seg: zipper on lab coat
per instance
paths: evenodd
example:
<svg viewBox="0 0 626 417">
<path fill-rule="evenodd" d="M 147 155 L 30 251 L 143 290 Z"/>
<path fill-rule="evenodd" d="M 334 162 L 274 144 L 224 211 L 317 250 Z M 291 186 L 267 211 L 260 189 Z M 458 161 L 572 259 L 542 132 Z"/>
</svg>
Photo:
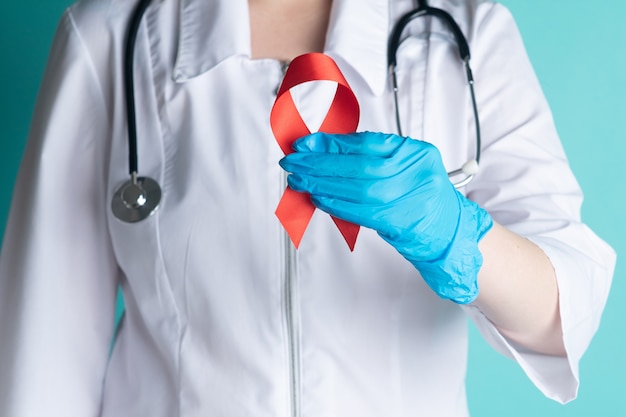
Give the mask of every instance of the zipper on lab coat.
<svg viewBox="0 0 626 417">
<path fill-rule="evenodd" d="M 300 327 L 300 309 L 296 257 L 296 250 L 285 230 L 283 236 L 285 254 L 284 287 L 285 312 L 287 335 L 290 387 L 291 417 L 300 417 Z"/>
<path fill-rule="evenodd" d="M 300 347 L 300 310 L 299 287 L 297 271 L 297 259 L 296 248 L 292 243 L 287 233 L 283 228 L 284 263 L 283 276 L 283 290 L 284 310 L 289 378 L 290 417 L 300 417 Z M 283 173 L 283 183 L 286 184 L 287 173 Z"/>
<path fill-rule="evenodd" d="M 289 377 L 290 417 L 300 417 L 301 413 L 300 406 L 300 316 L 300 309 L 297 270 L 297 255 L 295 246 L 293 245 L 287 232 L 283 228 L 284 263 L 283 282 L 283 292 L 286 334 Z M 289 64 L 287 61 L 280 61 L 281 77 L 274 94 L 277 94 Z M 281 194 L 287 185 L 287 173 L 283 171 L 281 189 Z"/>
</svg>

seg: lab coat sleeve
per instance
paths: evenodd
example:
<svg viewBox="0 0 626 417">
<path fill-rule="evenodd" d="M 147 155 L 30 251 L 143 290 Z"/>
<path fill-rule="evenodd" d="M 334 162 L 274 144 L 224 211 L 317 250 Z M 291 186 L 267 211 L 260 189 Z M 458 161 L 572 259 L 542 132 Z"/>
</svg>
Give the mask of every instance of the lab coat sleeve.
<svg viewBox="0 0 626 417">
<path fill-rule="evenodd" d="M 68 11 L 59 25 L 37 102 L 28 143 L 19 172 L 0 258 L 0 415 L 13 417 L 50 416 L 99 416 L 102 387 L 112 338 L 118 271 L 111 248 L 106 220 L 106 158 L 110 132 L 110 117 L 104 100 L 103 89 Z"/>
<path fill-rule="evenodd" d="M 598 327 L 613 275 L 615 255 L 612 249 L 580 221 L 582 194 L 569 166 L 557 134 L 550 111 L 525 51 L 519 32 L 511 15 L 502 5 L 483 3 L 478 10 L 478 23 L 473 34 L 473 60 L 478 104 L 484 140 L 480 174 L 467 189 L 468 196 L 488 210 L 496 221 L 537 244 L 550 258 L 557 276 L 562 324 L 567 358 L 552 357 L 528 351 L 507 340 L 475 306 L 464 307 L 487 341 L 499 351 L 516 360 L 534 383 L 546 396 L 564 403 L 576 397 L 578 386 L 578 364 Z"/>
</svg>

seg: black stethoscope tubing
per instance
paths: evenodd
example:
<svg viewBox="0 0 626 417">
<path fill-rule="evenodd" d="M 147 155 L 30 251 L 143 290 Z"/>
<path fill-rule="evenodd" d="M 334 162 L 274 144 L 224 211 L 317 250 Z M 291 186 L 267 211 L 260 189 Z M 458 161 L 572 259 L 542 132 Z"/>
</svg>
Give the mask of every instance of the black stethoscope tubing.
<svg viewBox="0 0 626 417">
<path fill-rule="evenodd" d="M 397 53 L 400 46 L 403 32 L 412 21 L 423 16 L 435 16 L 445 23 L 455 39 L 458 48 L 459 56 L 464 65 L 467 82 L 469 88 L 475 125 L 476 139 L 475 157 L 466 162 L 461 168 L 448 172 L 448 176 L 452 179 L 462 173 L 466 176 L 459 181 L 453 181 L 454 187 L 459 188 L 465 186 L 473 179 L 478 169 L 481 153 L 481 135 L 480 124 L 474 88 L 474 80 L 470 64 L 470 49 L 467 41 L 462 31 L 451 15 L 442 9 L 431 7 L 424 1 L 418 2 L 417 8 L 404 14 L 394 26 L 389 38 L 387 56 L 388 68 L 392 81 L 392 86 L 394 98 L 396 124 L 399 136 L 403 136 L 399 112 L 398 95 L 398 85 L 396 73 Z"/>
<path fill-rule="evenodd" d="M 140 24 L 144 14 L 152 0 L 141 0 L 134 12 L 129 24 L 125 49 L 124 74 L 124 80 L 128 129 L 129 165 L 129 174 L 138 172 L 137 131 L 134 86 L 134 56 L 136 40 Z"/>
<path fill-rule="evenodd" d="M 129 180 L 115 191 L 111 205 L 114 216 L 125 222 L 133 223 L 143 220 L 153 214 L 159 205 L 162 193 L 160 187 L 156 181 L 148 177 L 138 177 L 138 159 L 136 106 L 134 90 L 134 55 L 137 36 L 140 24 L 151 0 L 141 0 L 135 9 L 129 22 L 124 55 L 124 83 L 128 136 Z M 397 62 L 396 56 L 401 42 L 401 36 L 408 24 L 419 17 L 429 15 L 439 18 L 446 23 L 455 38 L 459 51 L 459 55 L 465 66 L 467 80 L 470 90 L 476 130 L 476 148 L 475 159 L 469 161 L 461 168 L 447 173 L 451 177 L 464 173 L 467 177 L 454 184 L 456 188 L 466 185 L 475 175 L 480 158 L 481 144 L 480 127 L 474 89 L 474 82 L 471 69 L 469 65 L 470 53 L 468 43 L 461 30 L 450 14 L 441 9 L 430 7 L 425 0 L 418 4 L 417 8 L 403 15 L 395 25 L 389 39 L 387 61 L 392 80 L 398 133 L 402 135 L 398 106 L 398 90 L 397 79 L 395 70 Z"/>
</svg>

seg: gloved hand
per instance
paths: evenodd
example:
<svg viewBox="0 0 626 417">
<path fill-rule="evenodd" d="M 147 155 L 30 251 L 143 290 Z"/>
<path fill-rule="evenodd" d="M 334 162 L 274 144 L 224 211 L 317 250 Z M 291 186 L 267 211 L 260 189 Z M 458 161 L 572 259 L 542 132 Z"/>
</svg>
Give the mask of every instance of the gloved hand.
<svg viewBox="0 0 626 417">
<path fill-rule="evenodd" d="M 440 297 L 464 304 L 473 301 L 478 293 L 477 276 L 482 263 L 482 256 L 478 249 L 478 242 L 494 223 L 489 214 L 457 191 L 449 180 L 437 148 L 428 143 L 391 134 L 366 132 L 344 135 L 317 132 L 299 139 L 294 145 L 295 152 L 288 155 L 280 161 L 280 165 L 289 172 L 288 183 L 293 190 L 310 193 L 315 206 L 337 217 L 375 230 L 417 268 L 427 283 Z"/>
</svg>

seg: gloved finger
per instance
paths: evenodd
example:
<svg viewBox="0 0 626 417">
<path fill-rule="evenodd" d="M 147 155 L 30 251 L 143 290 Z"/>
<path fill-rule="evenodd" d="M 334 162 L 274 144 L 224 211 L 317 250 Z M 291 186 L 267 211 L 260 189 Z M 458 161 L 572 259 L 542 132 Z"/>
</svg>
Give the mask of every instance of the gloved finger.
<svg viewBox="0 0 626 417">
<path fill-rule="evenodd" d="M 403 245 L 409 245 L 413 251 L 422 251 L 439 253 L 445 249 L 450 242 L 454 230 L 449 230 L 441 224 L 424 225 L 429 222 L 429 213 L 441 209 L 440 203 L 432 199 L 416 200 L 413 192 L 397 200 L 397 204 L 391 205 L 383 205 L 360 202 L 349 201 L 331 197 L 312 195 L 311 200 L 316 207 L 336 217 L 377 231 L 380 236 L 394 246 Z M 413 234 L 422 227 L 432 227 L 437 229 L 439 233 L 422 233 L 419 237 Z M 399 214 L 405 217 L 402 221 L 402 227 L 398 227 L 398 218 Z M 407 234 L 407 229 L 413 231 Z M 405 220 L 410 217 L 410 221 Z"/>
<path fill-rule="evenodd" d="M 314 205 L 325 212 L 344 220 L 376 231 L 382 236 L 386 236 L 394 238 L 398 238 L 399 234 L 393 222 L 395 214 L 392 209 L 374 204 L 369 204 L 361 202 L 355 202 L 338 199 L 330 197 L 318 196 L 312 196 L 311 199 Z"/>
<path fill-rule="evenodd" d="M 407 139 L 390 154 L 385 156 L 364 153 L 358 154 L 351 154 L 295 152 L 284 157 L 279 163 L 286 171 L 303 175 L 324 176 L 331 176 L 345 178 L 356 178 L 371 179 L 392 177 L 405 170 L 413 168 L 417 170 L 432 170 L 434 165 L 439 164 L 443 168 L 439 154 L 435 147 L 427 143 L 410 139 Z M 367 152 L 365 148 L 360 152 Z"/>
<path fill-rule="evenodd" d="M 321 177 L 306 175 L 292 174 L 287 177 L 288 184 L 293 190 L 308 193 L 314 196 L 328 197 L 356 203 L 384 205 L 391 204 L 405 195 L 418 189 L 420 185 L 415 183 L 415 176 L 402 174 L 391 178 L 371 180 L 367 179 L 339 179 L 335 177 Z"/>
<path fill-rule="evenodd" d="M 319 153 L 299 153 L 295 152 L 286 156 L 278 162 L 285 171 L 297 174 L 310 176 L 329 177 L 352 179 L 358 178 L 365 179 L 377 179 L 392 176 L 395 172 L 384 159 L 376 156 L 347 154 Z"/>
<path fill-rule="evenodd" d="M 321 132 L 316 132 L 298 139 L 293 145 L 293 149 L 297 152 L 331 153 L 340 154 L 364 154 L 382 156 L 387 156 L 391 154 L 407 139 L 396 135 L 371 132 L 358 132 L 346 134 L 333 134 Z"/>
<path fill-rule="evenodd" d="M 311 197 L 311 200 L 316 207 L 331 215 L 346 221 L 366 227 L 377 230 L 380 226 L 375 216 L 379 211 L 378 205 L 372 205 L 361 202 L 353 202 L 330 197 L 316 195 Z"/>
</svg>

